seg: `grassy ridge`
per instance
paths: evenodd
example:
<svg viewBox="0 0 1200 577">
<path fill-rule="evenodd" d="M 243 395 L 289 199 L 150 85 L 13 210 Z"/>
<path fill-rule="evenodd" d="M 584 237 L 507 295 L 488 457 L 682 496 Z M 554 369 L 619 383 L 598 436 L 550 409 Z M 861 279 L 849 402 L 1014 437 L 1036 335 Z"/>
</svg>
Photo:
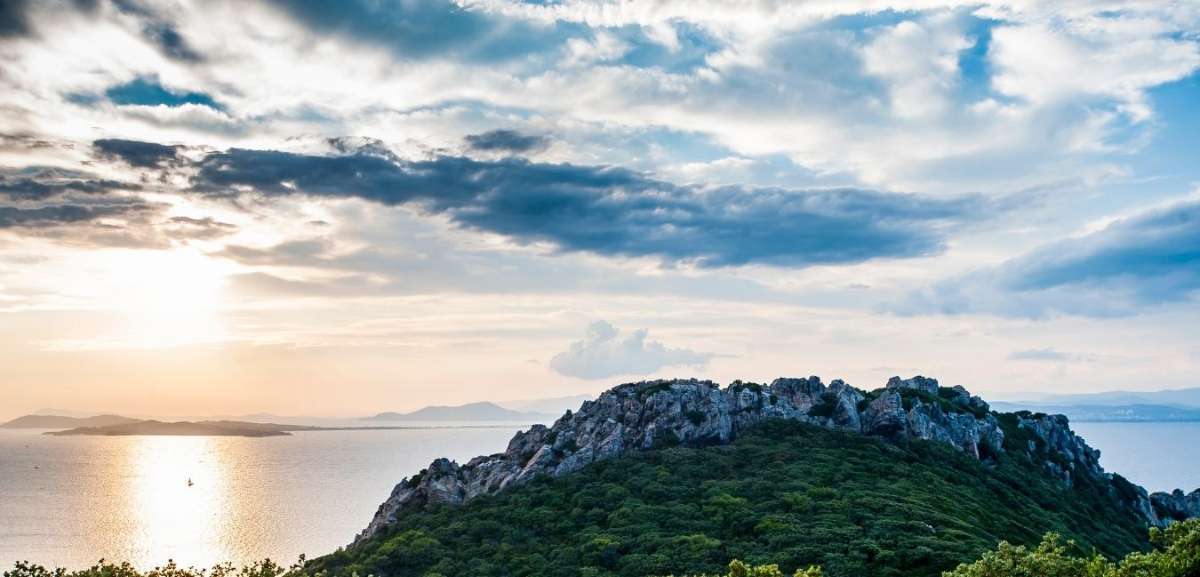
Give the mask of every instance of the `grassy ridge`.
<svg viewBox="0 0 1200 577">
<path fill-rule="evenodd" d="M 636 576 L 722 572 L 733 558 L 756 564 L 776 564 L 788 571 L 819 564 L 827 576 L 933 576 L 977 557 L 1003 540 L 1018 544 L 1036 544 L 1045 532 L 1058 532 L 1087 548 L 1114 558 L 1147 547 L 1146 530 L 1135 513 L 1119 505 L 1105 486 L 1086 484 L 1066 490 L 1042 474 L 1034 462 L 1003 457 L 992 469 L 941 444 L 919 441 L 900 447 L 856 434 L 831 431 L 795 422 L 769 422 L 726 446 L 663 449 L 601 462 L 559 479 L 544 479 L 455 508 L 444 507 L 405 516 L 392 531 L 358 547 L 311 561 L 306 569 L 338 575 L 443 576 Z"/>
</svg>

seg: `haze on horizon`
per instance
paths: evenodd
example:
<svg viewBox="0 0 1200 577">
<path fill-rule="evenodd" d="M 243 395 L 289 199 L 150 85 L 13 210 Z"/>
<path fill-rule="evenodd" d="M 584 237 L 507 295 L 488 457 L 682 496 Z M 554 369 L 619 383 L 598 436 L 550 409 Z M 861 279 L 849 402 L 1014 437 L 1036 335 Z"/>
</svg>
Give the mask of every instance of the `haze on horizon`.
<svg viewBox="0 0 1200 577">
<path fill-rule="evenodd" d="M 1199 387 L 1200 282 L 1200 4 L 1162 1 L 978 2 L 661 2 L 487 0 L 376 2 L 121 0 L 21 0 L 0 8 L 0 419 L 47 408 L 166 415 L 241 414 L 358 415 L 430 405 L 593 394 L 617 383 L 659 376 L 760 380 L 814 374 L 871 389 L 894 375 L 926 374 L 987 396 Z"/>
</svg>

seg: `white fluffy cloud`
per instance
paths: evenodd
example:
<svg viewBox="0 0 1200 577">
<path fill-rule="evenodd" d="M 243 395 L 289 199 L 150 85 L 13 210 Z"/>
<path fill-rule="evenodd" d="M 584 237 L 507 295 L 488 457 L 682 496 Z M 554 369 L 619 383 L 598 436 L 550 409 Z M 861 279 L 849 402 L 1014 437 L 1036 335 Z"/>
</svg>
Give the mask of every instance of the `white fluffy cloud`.
<svg viewBox="0 0 1200 577">
<path fill-rule="evenodd" d="M 1185 77 L 1200 66 L 1200 48 L 1194 40 L 1177 36 L 1168 23 L 1137 15 L 1122 18 L 1093 15 L 1087 18 L 1059 23 L 1041 21 L 1000 26 L 994 32 L 989 57 L 996 70 L 992 83 L 1000 94 L 1021 99 L 1035 106 L 1047 106 L 1078 99 L 1090 100 L 1111 99 L 1130 120 L 1137 122 L 1149 119 L 1153 113 L 1144 93 L 1148 88 Z"/>
<path fill-rule="evenodd" d="M 924 22 L 904 21 L 879 34 L 863 51 L 864 66 L 867 73 L 881 77 L 888 82 L 891 108 L 894 114 L 902 118 L 924 118 L 944 113 L 950 105 L 950 91 L 957 85 L 959 73 L 958 60 L 960 52 L 970 47 L 974 42 L 963 34 L 949 14 L 940 14 Z"/>
<path fill-rule="evenodd" d="M 584 379 L 602 379 L 622 375 L 648 375 L 667 367 L 685 366 L 693 368 L 702 367 L 710 360 L 711 354 L 697 352 L 684 348 L 670 348 L 660 342 L 647 340 L 648 331 L 644 329 L 635 330 L 624 338 L 620 338 L 620 331 L 606 321 L 600 320 L 590 324 L 583 339 L 572 343 L 567 350 L 556 355 L 550 361 L 550 367 L 562 375 Z"/>
</svg>

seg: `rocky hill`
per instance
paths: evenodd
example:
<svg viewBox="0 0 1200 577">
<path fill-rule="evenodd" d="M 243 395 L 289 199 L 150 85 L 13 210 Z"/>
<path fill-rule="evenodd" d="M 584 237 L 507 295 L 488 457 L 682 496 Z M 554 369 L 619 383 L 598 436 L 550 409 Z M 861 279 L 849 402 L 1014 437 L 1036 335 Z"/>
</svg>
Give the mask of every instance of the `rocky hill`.
<svg viewBox="0 0 1200 577">
<path fill-rule="evenodd" d="M 619 385 L 560 418 L 551 427 L 536 425 L 514 436 L 504 453 L 478 457 L 462 465 L 445 459 L 436 460 L 424 471 L 399 483 L 355 542 L 360 543 L 386 531 L 408 512 L 445 504 L 460 505 L 484 495 L 492 495 L 542 476 L 560 477 L 596 462 L 635 452 L 678 445 L 693 446 L 729 443 L 746 430 L 773 419 L 793 420 L 830 429 L 854 432 L 900 444 L 919 439 L 947 445 L 985 464 L 1004 458 L 1026 459 L 1048 476 L 1066 488 L 1082 483 L 1101 487 L 1139 515 L 1147 525 L 1160 526 L 1172 520 L 1200 516 L 1200 491 L 1148 494 L 1145 490 L 1103 470 L 1099 463 L 1099 452 L 1070 430 L 1066 416 L 1024 412 L 996 414 L 987 403 L 960 386 L 942 388 L 937 380 L 919 376 L 908 379 L 893 378 L 882 388 L 865 392 L 836 379 L 827 385 L 818 378 L 780 378 L 767 385 L 736 381 L 723 389 L 713 382 L 697 380 L 662 380 Z"/>
</svg>

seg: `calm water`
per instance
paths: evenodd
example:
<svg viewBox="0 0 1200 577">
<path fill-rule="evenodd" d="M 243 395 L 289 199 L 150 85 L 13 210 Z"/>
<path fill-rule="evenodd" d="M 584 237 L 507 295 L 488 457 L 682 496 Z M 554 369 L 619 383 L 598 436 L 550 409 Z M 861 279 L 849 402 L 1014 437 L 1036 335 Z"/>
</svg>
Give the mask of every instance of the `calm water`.
<svg viewBox="0 0 1200 577">
<path fill-rule="evenodd" d="M 366 524 L 397 481 L 425 467 L 434 457 L 447 456 L 463 461 L 477 455 L 502 451 L 518 426 L 490 428 L 304 432 L 288 437 L 256 438 L 218 437 L 50 437 L 35 431 L 0 431 L 0 569 L 9 568 L 16 559 L 73 568 L 89 565 L 99 559 L 128 560 L 145 569 L 172 559 L 184 565 L 209 566 L 224 559 L 239 564 L 267 557 L 289 563 L 302 553 L 315 557 L 347 544 Z"/>
<path fill-rule="evenodd" d="M 1088 444 L 1101 450 L 1101 463 L 1105 470 L 1118 473 L 1152 491 L 1168 491 L 1178 488 L 1190 492 L 1200 487 L 1200 423 L 1080 423 L 1071 423 L 1072 429 L 1087 440 Z"/>
<path fill-rule="evenodd" d="M 419 470 L 439 455 L 463 461 L 476 455 L 502 451 L 516 428 L 311 432 L 263 439 L 211 437 L 51 437 L 28 431 L 0 431 L 0 568 L 20 559 L 78 569 L 99 559 L 128 560 L 146 568 L 172 559 L 184 565 L 208 566 L 221 560 L 242 564 L 267 557 L 291 563 L 299 554 L 320 555 L 350 542 L 398 480 Z M 1074 428 L 1102 452 L 1103 465 L 1152 490 L 1200 487 L 1200 423 L 1156 423 L 1140 424 L 1078 423 Z"/>
</svg>

